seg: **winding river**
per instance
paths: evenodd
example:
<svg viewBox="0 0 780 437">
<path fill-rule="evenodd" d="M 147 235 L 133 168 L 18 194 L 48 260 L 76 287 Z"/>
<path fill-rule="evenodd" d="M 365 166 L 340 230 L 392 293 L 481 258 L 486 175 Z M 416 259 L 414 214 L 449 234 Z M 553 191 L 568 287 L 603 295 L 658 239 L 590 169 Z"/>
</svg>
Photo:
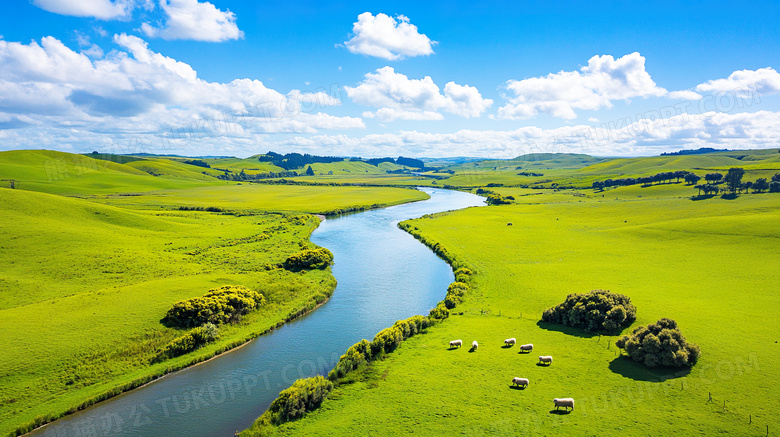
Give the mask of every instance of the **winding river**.
<svg viewBox="0 0 780 437">
<path fill-rule="evenodd" d="M 178 372 L 59 420 L 28 435 L 66 437 L 132 436 L 233 436 L 235 431 L 247 428 L 270 404 L 279 392 L 298 379 L 328 372 L 347 348 L 363 338 L 371 340 L 376 332 L 412 315 L 425 313 L 444 297 L 446 287 L 454 279 L 450 267 L 423 245 L 397 227 L 398 222 L 432 213 L 484 205 L 483 198 L 467 193 L 439 189 L 422 188 L 431 199 L 324 220 L 310 240 L 333 251 L 336 260 L 331 270 L 339 283 L 331 299 L 314 312 L 254 340 L 243 347 L 204 363 Z"/>
</svg>

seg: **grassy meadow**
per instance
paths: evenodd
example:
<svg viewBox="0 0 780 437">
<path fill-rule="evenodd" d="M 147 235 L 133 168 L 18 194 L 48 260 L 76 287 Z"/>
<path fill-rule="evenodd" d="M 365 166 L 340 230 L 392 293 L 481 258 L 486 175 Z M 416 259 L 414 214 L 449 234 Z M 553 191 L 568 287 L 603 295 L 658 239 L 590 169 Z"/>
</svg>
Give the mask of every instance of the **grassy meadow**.
<svg viewBox="0 0 780 437">
<path fill-rule="evenodd" d="M 417 190 L 364 187 L 308 187 L 227 183 L 202 174 L 202 168 L 164 159 L 145 159 L 119 163 L 52 151 L 18 151 L 0 153 L 0 179 L 15 179 L 15 189 L 0 188 L 0 317 L 3 321 L 0 362 L 0 436 L 58 417 L 67 412 L 232 348 L 327 299 L 336 285 L 329 269 L 294 273 L 278 267 L 289 255 L 312 246 L 308 236 L 320 224 L 314 213 L 401 203 L 428 197 Z M 172 304 L 226 284 L 243 285 L 264 294 L 269 303 L 236 324 L 221 325 L 218 340 L 190 353 L 158 363 L 150 363 L 160 349 L 184 331 L 162 325 L 161 320 Z M 183 207 L 215 207 L 226 212 L 179 210 Z M 57 162 L 61 163 L 59 179 L 50 177 Z"/>
<path fill-rule="evenodd" d="M 732 200 L 719 197 L 692 201 L 695 190 L 682 182 L 643 187 L 638 185 L 607 190 L 549 190 L 503 187 L 489 189 L 515 197 L 515 204 L 468 209 L 410 221 L 415 233 L 444 247 L 457 265 L 473 268 L 472 289 L 450 317 L 421 335 L 410 338 L 383 360 L 372 363 L 335 388 L 322 406 L 302 419 L 270 428 L 252 427 L 242 435 L 435 435 L 455 432 L 464 435 L 765 435 L 778 433 L 780 423 L 775 412 L 780 394 L 775 382 L 780 379 L 780 337 L 775 323 L 780 300 L 778 289 L 780 198 L 777 193 L 743 194 Z M 701 346 L 702 358 L 690 371 L 644 367 L 620 355 L 614 344 L 617 336 L 600 336 L 539 321 L 543 310 L 562 302 L 569 293 L 583 293 L 600 288 L 627 295 L 637 307 L 638 319 L 628 330 L 668 317 L 676 320 L 688 340 Z M 729 168 L 733 157 L 702 158 L 666 157 L 598 163 L 558 172 L 579 183 L 608 174 L 653 174 L 664 169 L 692 169 L 702 176 L 713 168 Z M 780 173 L 776 150 L 758 159 L 761 175 Z M 552 398 L 573 396 L 577 407 L 572 413 L 554 412 Z M 531 354 L 519 353 L 519 347 L 503 348 L 503 339 L 511 337 L 536 346 Z M 531 379 L 528 389 L 512 389 L 510 380 L 517 376 Z M 538 355 L 553 355 L 554 363 L 550 367 L 537 366 Z M 447 346 L 452 339 L 463 339 L 465 348 L 450 350 Z M 474 353 L 467 349 L 473 339 L 481 345 Z M 491 174 L 481 182 L 504 176 Z M 748 171 L 744 180 L 754 180 Z"/>
</svg>

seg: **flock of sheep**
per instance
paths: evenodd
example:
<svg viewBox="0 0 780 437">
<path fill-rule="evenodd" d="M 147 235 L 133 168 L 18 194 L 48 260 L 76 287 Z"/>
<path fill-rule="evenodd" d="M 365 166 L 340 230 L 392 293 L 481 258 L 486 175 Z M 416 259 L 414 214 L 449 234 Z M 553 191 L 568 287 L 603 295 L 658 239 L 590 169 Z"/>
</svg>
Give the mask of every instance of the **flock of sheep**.
<svg viewBox="0 0 780 437">
<path fill-rule="evenodd" d="M 564 407 L 568 412 L 568 408 L 574 409 L 574 398 L 554 398 L 553 400 L 556 411 L 560 407 Z M 526 378 L 514 377 L 512 380 L 512 385 L 519 387 L 527 387 L 530 381 Z M 553 357 L 548 355 L 544 356 L 539 356 L 539 364 L 551 365 L 553 361 Z M 459 339 L 457 340 L 449 341 L 450 348 L 462 347 L 463 341 Z M 531 352 L 533 349 L 533 344 L 525 344 L 520 346 L 521 352 Z M 516 344 L 516 338 L 510 338 L 505 340 L 504 341 L 504 345 L 510 347 Z M 472 342 L 472 351 L 476 351 L 479 346 L 476 340 Z"/>
</svg>

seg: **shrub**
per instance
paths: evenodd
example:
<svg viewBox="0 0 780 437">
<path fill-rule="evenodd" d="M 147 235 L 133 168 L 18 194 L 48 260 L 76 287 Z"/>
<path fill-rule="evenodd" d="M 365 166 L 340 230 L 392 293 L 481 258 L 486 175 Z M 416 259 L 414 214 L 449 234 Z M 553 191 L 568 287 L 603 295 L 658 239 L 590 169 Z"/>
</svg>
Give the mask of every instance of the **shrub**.
<svg viewBox="0 0 780 437">
<path fill-rule="evenodd" d="M 194 329 L 187 333 L 170 341 L 157 356 L 155 360 L 161 360 L 167 358 L 171 358 L 179 356 L 195 350 L 217 338 L 219 334 L 219 330 L 217 326 L 211 323 L 207 323 L 202 326 Z"/>
<path fill-rule="evenodd" d="M 271 421 L 277 425 L 289 421 L 295 420 L 303 417 L 306 413 L 319 407 L 322 402 L 333 388 L 333 383 L 319 375 L 311 378 L 296 380 L 291 387 L 282 391 L 279 395 L 271 404 L 268 411 L 271 416 Z"/>
<path fill-rule="evenodd" d="M 391 352 L 400 345 L 402 341 L 412 336 L 422 332 L 430 326 L 430 321 L 427 317 L 416 315 L 404 320 L 397 321 L 392 327 L 382 330 L 377 334 L 372 342 L 369 342 L 365 339 L 349 348 L 345 354 L 341 356 L 334 369 L 329 372 L 328 378 L 333 381 L 343 377 L 362 365 L 371 361 L 383 353 Z"/>
<path fill-rule="evenodd" d="M 489 195 L 488 195 L 485 201 L 488 205 L 497 205 L 510 204 L 513 202 L 512 201 L 498 194 L 491 194 Z"/>
<path fill-rule="evenodd" d="M 458 304 L 462 302 L 464 294 L 468 291 L 470 287 L 465 283 L 456 281 L 452 283 L 448 286 L 447 294 L 445 298 L 444 303 L 447 309 L 452 309 Z"/>
<path fill-rule="evenodd" d="M 248 312 L 258 308 L 266 302 L 264 296 L 243 286 L 229 285 L 212 289 L 203 296 L 189 299 L 175 303 L 168 311 L 163 321 L 173 326 L 186 327 L 198 326 L 206 323 L 212 323 L 216 324 L 235 321 Z"/>
<path fill-rule="evenodd" d="M 635 361 L 644 363 L 648 367 L 663 366 L 681 368 L 689 368 L 696 364 L 701 353 L 698 346 L 687 342 L 673 319 L 663 318 L 657 322 L 646 327 L 640 326 L 635 329 L 630 336 L 622 336 L 616 343 L 617 347 L 626 351 L 629 357 Z"/>
<path fill-rule="evenodd" d="M 628 326 L 636 320 L 636 309 L 627 296 L 603 290 L 594 290 L 586 294 L 570 294 L 563 303 L 543 311 L 542 321 L 580 328 L 590 331 L 604 331 L 610 333 L 616 333 Z"/>
<path fill-rule="evenodd" d="M 469 269 L 464 267 L 457 269 L 454 273 L 456 280 L 456 282 L 467 282 L 470 280 L 470 276 L 474 273 Z"/>
<path fill-rule="evenodd" d="M 316 248 L 318 249 L 305 250 L 292 255 L 285 260 L 284 267 L 289 270 L 315 269 L 316 268 L 322 269 L 328 266 L 333 260 L 333 255 L 327 248 Z"/>
<path fill-rule="evenodd" d="M 442 320 L 448 318 L 450 314 L 450 312 L 446 307 L 444 302 L 440 302 L 437 306 L 429 311 L 429 317 L 438 320 Z"/>
</svg>

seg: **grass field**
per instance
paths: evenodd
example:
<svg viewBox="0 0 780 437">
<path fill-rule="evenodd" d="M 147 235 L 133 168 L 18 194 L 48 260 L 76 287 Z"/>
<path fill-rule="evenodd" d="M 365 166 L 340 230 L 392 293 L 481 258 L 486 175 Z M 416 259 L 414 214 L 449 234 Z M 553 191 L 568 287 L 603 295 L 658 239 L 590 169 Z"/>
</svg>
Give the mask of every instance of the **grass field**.
<svg viewBox="0 0 780 437">
<path fill-rule="evenodd" d="M 680 183 L 647 187 L 624 187 L 602 193 L 498 188 L 499 193 L 516 195 L 518 204 L 470 209 L 411 221 L 423 236 L 443 245 L 453 257 L 475 269 L 472 291 L 449 319 L 430 329 L 428 334 L 411 338 L 384 360 L 370 365 L 353 383 L 339 386 L 320 408 L 303 419 L 261 432 L 271 435 L 431 435 L 451 433 L 466 435 L 762 435 L 774 435 L 780 428 L 776 413 L 780 391 L 774 382 L 780 379 L 780 350 L 777 326 L 778 290 L 780 202 L 776 194 L 743 195 L 733 200 L 714 198 L 701 201 L 690 200 L 691 189 Z M 577 330 L 538 323 L 543 309 L 564 301 L 567 294 L 601 288 L 628 295 L 639 310 L 635 326 L 651 324 L 663 316 L 675 319 L 688 339 L 701 347 L 703 357 L 690 373 L 664 369 L 649 370 L 617 355 L 613 337 L 596 337 Z M 577 407 L 571 414 L 555 414 L 552 401 L 553 397 L 574 397 Z M 518 354 L 518 347 L 503 349 L 503 339 L 510 337 L 536 346 L 532 354 Z M 480 348 L 471 354 L 467 349 L 447 350 L 451 339 L 479 340 Z M 512 377 L 529 377 L 531 384 L 524 391 L 510 388 Z M 554 355 L 554 364 L 548 368 L 536 365 L 538 355 Z"/>
<path fill-rule="evenodd" d="M 4 331 L 0 343 L 0 436 L 32 423 L 53 419 L 80 405 L 98 400 L 122 387 L 135 386 L 149 379 L 204 359 L 262 333 L 302 309 L 311 308 L 329 296 L 336 284 L 329 269 L 296 274 L 277 267 L 289 255 L 311 246 L 308 237 L 320 220 L 309 214 L 349 208 L 361 208 L 423 199 L 428 196 L 416 190 L 362 187 L 308 187 L 227 183 L 203 178 L 198 167 L 166 160 L 142 160 L 119 164 L 55 151 L 21 151 L 0 153 L 0 178 L 14 177 L 17 189 L 0 188 L 0 317 Z M 150 360 L 164 345 L 184 332 L 165 326 L 159 321 L 174 302 L 204 294 L 211 288 L 228 284 L 242 285 L 264 293 L 269 304 L 243 318 L 239 324 L 221 326 L 219 340 L 187 355 L 150 365 Z M 60 180 L 47 180 L 48 165 L 60 159 L 67 171 Z M 179 206 L 217 206 L 235 213 L 177 210 Z M 138 169 L 150 166 L 168 173 L 156 176 Z M 84 164 L 89 171 L 74 172 L 72 163 Z M 68 197 L 49 193 L 70 193 L 79 197 Z M 190 166 L 197 172 L 187 176 Z"/>
</svg>

